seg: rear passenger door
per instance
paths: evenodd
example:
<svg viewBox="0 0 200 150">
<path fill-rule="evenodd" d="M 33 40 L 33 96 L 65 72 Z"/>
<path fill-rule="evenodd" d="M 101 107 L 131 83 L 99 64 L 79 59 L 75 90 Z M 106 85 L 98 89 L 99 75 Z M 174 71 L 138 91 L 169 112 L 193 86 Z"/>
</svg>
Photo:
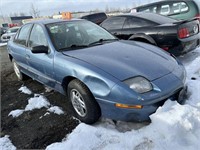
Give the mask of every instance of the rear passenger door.
<svg viewBox="0 0 200 150">
<path fill-rule="evenodd" d="M 121 39 L 122 39 L 121 33 L 124 23 L 126 19 L 126 17 L 120 17 L 122 16 L 117 17 L 113 17 L 106 20 L 100 25 L 114 35 Z"/>
<path fill-rule="evenodd" d="M 31 29 L 32 25 L 33 24 L 26 24 L 28 25 L 24 25 L 20 30 L 15 37 L 13 41 L 13 47 L 11 47 L 12 51 L 12 54 L 11 54 L 17 63 L 20 67 L 21 71 L 26 73 L 27 71 L 28 65 L 26 59 L 26 53 L 27 39 Z"/>
</svg>

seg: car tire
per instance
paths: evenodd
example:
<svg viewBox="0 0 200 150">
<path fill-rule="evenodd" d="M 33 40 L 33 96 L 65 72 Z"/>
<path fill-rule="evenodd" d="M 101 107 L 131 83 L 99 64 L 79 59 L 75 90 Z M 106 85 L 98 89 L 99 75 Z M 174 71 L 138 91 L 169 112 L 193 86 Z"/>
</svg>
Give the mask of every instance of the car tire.
<svg viewBox="0 0 200 150">
<path fill-rule="evenodd" d="M 14 71 L 19 81 L 23 81 L 27 79 L 28 77 L 20 71 L 20 69 L 18 65 L 15 60 L 12 61 L 13 65 Z"/>
<path fill-rule="evenodd" d="M 77 118 L 81 121 L 88 124 L 92 124 L 96 122 L 100 118 L 101 114 L 100 108 L 94 97 L 90 91 L 87 87 L 87 86 L 77 79 L 73 79 L 68 85 L 67 91 L 68 95 L 68 99 L 70 100 L 73 110 L 74 111 Z"/>
</svg>

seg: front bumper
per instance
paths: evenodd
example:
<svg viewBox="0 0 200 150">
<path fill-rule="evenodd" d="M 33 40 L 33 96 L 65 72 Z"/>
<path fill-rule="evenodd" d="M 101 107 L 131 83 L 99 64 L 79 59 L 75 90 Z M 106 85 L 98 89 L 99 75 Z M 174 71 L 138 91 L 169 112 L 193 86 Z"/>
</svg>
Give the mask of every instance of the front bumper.
<svg viewBox="0 0 200 150">
<path fill-rule="evenodd" d="M 101 108 L 102 114 L 102 116 L 115 120 L 128 121 L 137 122 L 150 121 L 150 120 L 149 116 L 155 112 L 156 112 L 157 109 L 164 104 L 166 100 L 177 100 L 180 104 L 184 104 L 186 99 L 184 96 L 186 95 L 187 87 L 185 87 L 172 94 L 168 97 L 164 99 L 151 104 L 145 105 L 144 104 L 142 109 L 136 109 L 118 108 L 116 107 L 114 102 L 109 101 L 100 99 L 97 99 L 98 102 Z"/>
<path fill-rule="evenodd" d="M 115 120 L 130 121 L 136 121 L 138 122 L 145 121 L 149 120 L 149 116 L 156 111 L 159 106 L 162 106 L 167 99 L 176 100 L 180 103 L 184 103 L 185 98 L 183 96 L 187 88 L 184 87 L 185 77 L 184 71 L 182 66 L 178 66 L 173 72 L 162 77 L 152 81 L 152 83 L 154 86 L 154 90 L 151 91 L 146 93 L 140 94 L 134 94 L 132 90 L 131 89 L 128 93 L 124 86 L 120 84 L 115 85 L 112 89 L 112 91 L 108 97 L 104 98 L 99 98 L 95 97 L 100 106 L 102 114 L 102 116 Z M 116 103 L 124 104 L 129 105 L 141 105 L 142 107 L 141 109 L 125 108 L 120 108 L 115 106 Z M 160 90 L 156 89 L 155 90 L 155 85 L 159 87 Z"/>
</svg>

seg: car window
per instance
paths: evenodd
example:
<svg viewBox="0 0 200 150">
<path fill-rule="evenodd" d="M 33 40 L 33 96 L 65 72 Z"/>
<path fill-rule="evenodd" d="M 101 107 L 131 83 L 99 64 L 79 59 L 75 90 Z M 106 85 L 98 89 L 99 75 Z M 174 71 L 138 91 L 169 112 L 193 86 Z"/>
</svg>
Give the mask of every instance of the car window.
<svg viewBox="0 0 200 150">
<path fill-rule="evenodd" d="M 139 12 L 147 12 L 156 13 L 157 11 L 157 5 L 153 5 L 153 6 L 146 7 L 142 7 L 137 10 Z"/>
<path fill-rule="evenodd" d="M 32 47 L 42 45 L 47 46 L 47 42 L 43 28 L 39 25 L 37 24 L 35 24 L 31 32 L 30 38 L 28 43 L 29 47 Z"/>
<path fill-rule="evenodd" d="M 20 30 L 16 37 L 15 36 L 14 42 L 22 45 L 26 46 L 26 41 L 28 37 L 29 32 L 32 26 L 32 24 L 26 24 L 28 25 L 24 25 Z"/>
<path fill-rule="evenodd" d="M 168 4 L 164 4 L 166 5 L 161 5 L 160 15 L 161 14 L 162 15 L 166 15 L 170 14 L 170 5 Z"/>
<path fill-rule="evenodd" d="M 177 3 L 173 3 L 171 7 L 172 11 L 171 14 L 174 14 L 183 12 L 187 12 L 189 9 L 189 8 L 185 2 L 175 2 Z"/>
<path fill-rule="evenodd" d="M 50 24 L 47 25 L 47 28 L 50 34 L 52 42 L 53 42 L 55 47 L 59 50 L 65 48 L 69 48 L 73 46 L 73 45 L 77 45 L 78 46 L 83 45 L 87 46 L 92 43 L 100 40 L 101 39 L 116 39 L 111 34 L 97 25 L 92 23 L 88 21 L 76 21 L 72 22 L 66 22 Z"/>
<path fill-rule="evenodd" d="M 156 24 L 149 21 L 143 19 L 132 17 L 131 18 L 127 18 L 123 27 L 124 28 L 132 28 L 143 27 L 155 25 Z"/>
<path fill-rule="evenodd" d="M 109 18 L 109 19 L 104 21 L 101 26 L 109 30 L 116 29 L 121 29 L 123 26 L 126 18 L 124 17 L 111 17 L 113 18 Z"/>
<path fill-rule="evenodd" d="M 140 12 L 145 12 L 158 13 L 162 15 L 171 15 L 179 13 L 184 13 L 188 11 L 189 11 L 189 7 L 186 2 L 182 1 L 178 1 L 180 2 L 169 2 L 167 3 L 163 2 L 165 3 L 156 4 L 138 8 L 137 11 Z"/>
</svg>

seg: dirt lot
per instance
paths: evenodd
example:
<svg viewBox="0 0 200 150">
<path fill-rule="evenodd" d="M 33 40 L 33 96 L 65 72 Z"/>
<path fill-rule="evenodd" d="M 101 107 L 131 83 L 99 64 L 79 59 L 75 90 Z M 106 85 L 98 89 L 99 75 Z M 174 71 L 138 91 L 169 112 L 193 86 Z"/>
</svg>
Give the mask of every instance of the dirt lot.
<svg viewBox="0 0 200 150">
<path fill-rule="evenodd" d="M 9 60 L 7 56 L 6 46 L 2 46 L 4 47 L 0 47 L 1 74 L 1 137 L 5 135 L 9 135 L 12 142 L 18 149 L 39 149 L 44 148 L 48 145 L 54 142 L 58 142 L 60 141 L 77 126 L 79 122 L 70 115 L 71 111 L 68 104 L 66 97 L 58 93 L 53 91 L 49 92 L 45 92 L 45 87 L 39 83 L 30 79 L 24 82 L 19 82 L 16 77 L 13 71 L 12 64 Z M 52 113 L 41 118 L 39 118 L 47 112 L 46 108 L 29 111 L 24 112 L 23 114 L 16 118 L 7 115 L 13 110 L 20 109 L 24 109 L 28 103 L 28 99 L 35 95 L 29 95 L 22 93 L 17 90 L 23 85 L 27 86 L 33 93 L 42 94 L 47 98 L 52 105 L 61 107 L 65 112 L 63 115 L 59 115 Z"/>
</svg>

